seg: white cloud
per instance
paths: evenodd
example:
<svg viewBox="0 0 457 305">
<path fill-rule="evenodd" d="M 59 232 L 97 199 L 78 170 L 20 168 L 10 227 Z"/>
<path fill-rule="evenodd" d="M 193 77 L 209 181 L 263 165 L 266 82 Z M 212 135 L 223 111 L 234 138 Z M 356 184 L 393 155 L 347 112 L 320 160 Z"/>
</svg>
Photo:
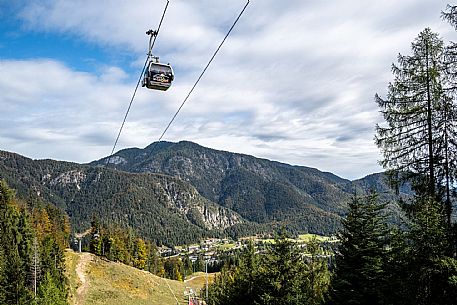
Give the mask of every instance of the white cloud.
<svg viewBox="0 0 457 305">
<path fill-rule="evenodd" d="M 186 139 L 214 148 L 250 154 L 290 163 L 316 167 L 349 178 L 356 178 L 382 169 L 377 165 L 379 153 L 373 142 L 374 125 L 380 119 L 373 98 L 376 92 L 383 94 L 391 77 L 390 66 L 399 52 L 408 53 L 411 42 L 424 27 L 429 26 L 450 41 L 455 34 L 450 26 L 440 20 L 440 10 L 445 8 L 447 2 L 434 0 L 378 1 L 345 0 L 341 1 L 252 1 L 239 23 L 164 139 L 175 141 Z M 136 76 L 126 73 L 129 67 L 120 67 L 108 61 L 99 63 L 100 70 L 84 73 L 72 70 L 64 63 L 53 60 L 12 60 L 0 60 L 0 105 L 7 113 L 8 120 L 1 122 L 0 140 L 2 148 L 38 158 L 52 158 L 87 162 L 107 155 L 110 151 L 135 85 Z M 123 132 L 118 148 L 133 146 L 143 147 L 156 140 L 181 102 L 245 2 L 229 0 L 207 0 L 184 1 L 175 0 L 170 3 L 156 47 L 162 59 L 173 64 L 177 78 L 168 92 L 153 92 L 140 88 Z M 130 52 L 135 60 L 131 65 L 142 67 L 147 45 L 146 29 L 157 26 L 165 1 L 29 1 L 20 13 L 25 29 L 49 35 L 56 33 L 69 37 L 77 37 L 111 52 Z"/>
</svg>

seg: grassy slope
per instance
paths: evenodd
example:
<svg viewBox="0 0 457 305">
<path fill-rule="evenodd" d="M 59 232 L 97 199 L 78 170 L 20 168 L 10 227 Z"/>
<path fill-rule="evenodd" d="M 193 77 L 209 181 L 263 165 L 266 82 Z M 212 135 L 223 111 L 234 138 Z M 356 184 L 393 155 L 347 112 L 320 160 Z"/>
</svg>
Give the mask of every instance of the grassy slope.
<svg viewBox="0 0 457 305">
<path fill-rule="evenodd" d="M 79 255 L 76 253 L 72 251 L 66 251 L 65 255 L 66 265 L 66 275 L 69 281 L 69 303 L 72 305 L 76 304 L 76 291 L 77 287 L 81 284 L 77 276 L 76 271 L 76 267 L 79 260 Z"/>
<path fill-rule="evenodd" d="M 204 274 L 198 275 L 191 280 L 185 283 L 161 278 L 144 271 L 119 263 L 110 262 L 94 256 L 92 256 L 92 260 L 88 265 L 86 272 L 88 281 L 88 288 L 84 302 L 78 304 L 85 305 L 120 304 L 124 305 L 176 305 L 176 301 L 170 289 L 174 292 L 179 304 L 187 304 L 184 297 L 184 292 L 188 286 L 195 290 L 200 289 L 205 281 Z M 76 289 L 81 284 L 76 274 L 75 269 L 80 258 L 79 254 L 69 251 L 66 253 L 67 265 L 67 275 L 69 278 L 70 289 L 69 298 L 70 304 L 76 304 Z"/>
</svg>

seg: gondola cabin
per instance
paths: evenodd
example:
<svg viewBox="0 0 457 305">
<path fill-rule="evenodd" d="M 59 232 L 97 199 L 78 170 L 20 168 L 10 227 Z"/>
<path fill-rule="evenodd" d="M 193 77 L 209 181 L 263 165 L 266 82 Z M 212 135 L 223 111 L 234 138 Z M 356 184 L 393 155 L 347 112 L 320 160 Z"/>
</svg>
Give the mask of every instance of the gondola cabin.
<svg viewBox="0 0 457 305">
<path fill-rule="evenodd" d="M 150 61 L 144 75 L 142 86 L 151 89 L 166 91 L 170 87 L 172 82 L 174 78 L 172 67 L 168 64 L 159 63 L 158 61 Z"/>
</svg>

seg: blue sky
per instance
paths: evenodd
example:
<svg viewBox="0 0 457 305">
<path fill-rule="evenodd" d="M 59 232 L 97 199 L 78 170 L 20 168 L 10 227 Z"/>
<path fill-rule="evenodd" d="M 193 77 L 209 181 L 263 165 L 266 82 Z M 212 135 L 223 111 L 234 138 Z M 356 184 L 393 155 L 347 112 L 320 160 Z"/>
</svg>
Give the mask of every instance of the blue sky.
<svg viewBox="0 0 457 305">
<path fill-rule="evenodd" d="M 456 32 L 439 17 L 448 2 L 439 0 L 370 1 L 354 0 L 329 1 L 307 0 L 251 0 L 249 7 L 210 68 L 165 137 L 167 141 L 190 140 L 211 148 L 249 154 L 292 164 L 314 167 L 353 179 L 381 170 L 378 164 L 379 151 L 373 143 L 374 125 L 382 120 L 373 99 L 375 93 L 385 94 L 388 82 L 392 79 L 390 68 L 398 53 L 407 54 L 411 43 L 420 31 L 428 26 L 446 41 L 457 40 Z M 148 41 L 145 30 L 157 27 L 166 0 L 140 0 L 136 1 L 44 0 L 12 1 L 0 0 L 0 108 L 2 112 L 0 123 L 0 149 L 15 152 L 36 159 L 48 158 L 79 162 L 88 162 L 109 155 L 145 59 Z M 172 63 L 177 77 L 173 85 L 167 92 L 150 91 L 140 87 L 117 148 L 144 147 L 157 139 L 191 87 L 245 2 L 241 0 L 171 0 L 155 50 L 163 61 Z"/>
</svg>

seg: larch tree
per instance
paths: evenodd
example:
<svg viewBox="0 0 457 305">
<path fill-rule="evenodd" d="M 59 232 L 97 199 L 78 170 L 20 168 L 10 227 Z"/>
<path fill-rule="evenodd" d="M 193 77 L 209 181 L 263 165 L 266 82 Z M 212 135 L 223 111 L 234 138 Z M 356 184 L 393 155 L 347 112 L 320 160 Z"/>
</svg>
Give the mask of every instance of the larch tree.
<svg viewBox="0 0 457 305">
<path fill-rule="evenodd" d="M 449 82 L 446 70 L 446 49 L 439 35 L 427 28 L 420 33 L 411 46 L 412 55 L 398 55 L 398 65 L 392 64 L 392 71 L 395 79 L 388 87 L 387 98 L 383 99 L 376 94 L 375 99 L 387 124 L 377 125 L 376 130 L 375 142 L 382 151 L 383 157 L 381 164 L 384 168 L 392 173 L 399 174 L 400 179 L 412 181 L 414 189 L 417 194 L 434 198 L 445 203 L 448 222 L 450 225 L 451 207 L 451 190 L 455 183 L 456 173 L 457 147 L 455 142 L 457 133 L 456 123 L 457 115 L 452 97 L 445 87 Z"/>
<path fill-rule="evenodd" d="M 446 49 L 446 68 L 448 79 L 447 90 L 454 100 L 457 100 L 457 42 L 450 42 Z M 457 32 L 457 5 L 448 5 L 445 11 L 442 12 L 442 18 L 450 23 L 454 28 Z M 454 257 L 457 257 L 457 224 L 454 222 L 451 237 L 451 250 L 454 254 Z M 456 142 L 454 137 L 453 141 L 454 147 Z M 456 165 L 451 169 L 457 170 Z"/>
<path fill-rule="evenodd" d="M 30 276 L 32 283 L 32 287 L 34 296 L 36 299 L 37 294 L 37 290 L 39 279 L 41 275 L 41 271 L 40 267 L 41 263 L 39 253 L 39 248 L 38 241 L 37 237 L 34 237 L 32 249 L 32 256 L 31 261 L 32 259 L 31 265 Z"/>
<path fill-rule="evenodd" d="M 455 304 L 456 279 L 457 261 L 451 256 L 456 254 L 452 248 L 451 220 L 452 210 L 452 199 L 457 179 L 457 112 L 455 103 L 457 95 L 457 48 L 455 44 L 446 47 L 438 35 L 427 28 L 419 34 L 412 44 L 412 55 L 398 55 L 398 65 L 393 64 L 394 81 L 389 84 L 387 98 L 375 97 L 387 124 L 377 125 L 376 143 L 381 149 L 383 156 L 381 165 L 401 180 L 411 182 L 416 195 L 411 205 L 406 205 L 408 221 L 403 224 L 404 232 L 399 232 L 389 246 L 389 260 L 387 266 L 387 275 L 394 298 L 388 295 L 388 304 Z M 448 6 L 448 15 L 442 15 L 456 27 L 456 8 Z"/>
<path fill-rule="evenodd" d="M 442 12 L 442 15 L 443 19 L 447 20 L 450 24 L 454 26 L 457 31 L 457 6 L 455 5 L 447 5 L 446 10 Z"/>
<path fill-rule="evenodd" d="M 148 257 L 148 253 L 146 244 L 143 239 L 139 238 L 136 241 L 135 247 L 134 258 L 134 266 L 139 269 L 143 270 L 145 269 Z"/>
</svg>

